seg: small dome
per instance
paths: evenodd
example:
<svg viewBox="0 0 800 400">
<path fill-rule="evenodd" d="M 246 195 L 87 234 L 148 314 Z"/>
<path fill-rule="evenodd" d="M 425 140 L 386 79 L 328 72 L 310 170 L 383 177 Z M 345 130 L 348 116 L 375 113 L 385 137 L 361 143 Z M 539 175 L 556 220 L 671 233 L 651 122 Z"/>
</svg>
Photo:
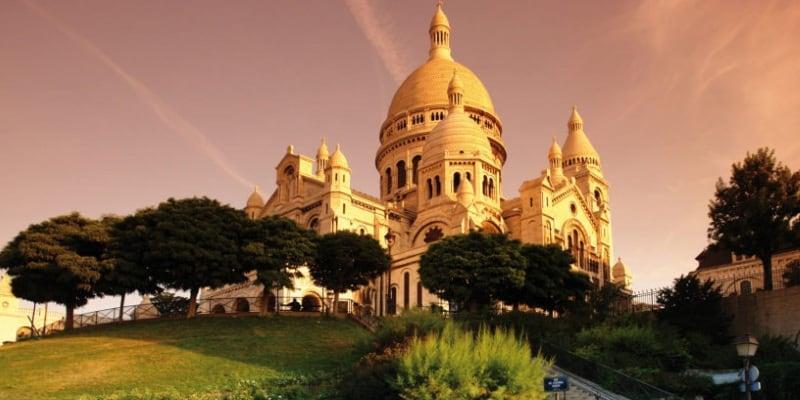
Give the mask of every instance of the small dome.
<svg viewBox="0 0 800 400">
<path fill-rule="evenodd" d="M 264 203 L 264 201 L 261 195 L 260 195 L 258 187 L 255 187 L 254 190 L 247 200 L 247 207 L 263 207 Z"/>
<path fill-rule="evenodd" d="M 428 136 L 423 147 L 422 159 L 425 164 L 435 161 L 446 153 L 450 155 L 459 154 L 471 155 L 482 154 L 488 157 L 492 156 L 491 146 L 487 136 L 476 122 L 470 118 L 461 105 L 454 103 L 457 98 L 460 102 L 460 97 L 450 97 L 450 110 L 446 118 L 438 123 Z M 457 93 L 466 97 L 469 93 L 455 85 L 459 85 L 458 72 L 453 72 L 449 92 Z"/>
<path fill-rule="evenodd" d="M 349 168 L 349 164 L 341 149 L 338 143 L 336 149 L 330 159 L 329 166 L 332 167 Z"/>
<path fill-rule="evenodd" d="M 557 158 L 561 158 L 562 156 L 562 151 L 560 146 L 557 141 L 555 136 L 554 135 L 548 154 L 549 159 Z"/>
<path fill-rule="evenodd" d="M 329 151 L 326 143 L 326 139 L 323 137 L 317 151 L 317 158 L 328 158 L 329 154 Z"/>
<path fill-rule="evenodd" d="M 630 276 L 630 272 L 626 265 L 622 261 L 620 257 L 617 263 L 613 266 L 612 271 L 612 276 L 615 281 L 624 279 Z"/>
<path fill-rule="evenodd" d="M 465 179 L 459 184 L 459 188 L 457 192 L 457 199 L 462 205 L 467 206 L 473 202 L 474 196 L 474 188 L 472 184 L 469 179 Z"/>
<path fill-rule="evenodd" d="M 569 132 L 563 150 L 563 157 L 565 161 L 579 157 L 587 157 L 599 163 L 599 155 L 589 140 L 583 129 L 583 121 L 577 111 L 577 108 L 573 106 L 572 114 L 568 123 Z"/>
</svg>

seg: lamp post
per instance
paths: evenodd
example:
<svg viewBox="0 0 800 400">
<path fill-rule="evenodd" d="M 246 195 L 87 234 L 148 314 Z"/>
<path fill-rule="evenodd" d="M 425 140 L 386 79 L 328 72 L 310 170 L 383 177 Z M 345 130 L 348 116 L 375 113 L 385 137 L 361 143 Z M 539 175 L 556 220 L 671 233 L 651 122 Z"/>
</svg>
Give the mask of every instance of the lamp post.
<svg viewBox="0 0 800 400">
<path fill-rule="evenodd" d="M 743 374 L 745 386 L 745 399 L 751 400 L 751 386 L 752 382 L 750 382 L 750 358 L 754 356 L 757 350 L 759 344 L 756 338 L 748 333 L 735 340 L 734 345 L 735 343 L 737 354 L 744 359 L 744 365 Z"/>
</svg>

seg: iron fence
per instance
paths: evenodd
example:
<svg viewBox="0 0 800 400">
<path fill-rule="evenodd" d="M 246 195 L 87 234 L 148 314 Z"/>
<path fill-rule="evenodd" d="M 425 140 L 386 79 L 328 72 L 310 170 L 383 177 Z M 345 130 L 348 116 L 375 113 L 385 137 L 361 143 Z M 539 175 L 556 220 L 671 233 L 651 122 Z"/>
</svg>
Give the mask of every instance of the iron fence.
<svg viewBox="0 0 800 400">
<path fill-rule="evenodd" d="M 73 328 L 81 328 L 121 322 L 171 318 L 182 318 L 186 316 L 188 309 L 188 299 L 178 299 L 168 302 L 145 303 L 99 310 L 75 315 L 73 319 Z M 203 317 L 249 315 L 260 315 L 265 306 L 262 297 L 239 297 L 223 298 L 200 298 L 196 304 L 196 316 Z M 333 301 L 316 298 L 282 297 L 268 296 L 266 303 L 266 312 L 275 314 L 288 313 L 294 315 L 317 315 L 334 312 Z M 335 306 L 336 313 L 348 315 L 357 312 L 363 315 L 369 314 L 363 308 L 349 299 L 340 299 Z M 50 334 L 64 329 L 66 320 L 62 319 L 47 325 L 46 333 Z"/>
</svg>

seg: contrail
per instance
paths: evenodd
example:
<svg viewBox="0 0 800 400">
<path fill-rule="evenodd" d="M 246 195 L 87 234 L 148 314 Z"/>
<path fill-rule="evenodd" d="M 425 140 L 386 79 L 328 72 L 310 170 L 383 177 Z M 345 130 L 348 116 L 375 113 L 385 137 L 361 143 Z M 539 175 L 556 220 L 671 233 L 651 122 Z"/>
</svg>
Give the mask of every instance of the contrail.
<svg viewBox="0 0 800 400">
<path fill-rule="evenodd" d="M 409 70 L 408 66 L 390 35 L 384 28 L 382 23 L 372 3 L 367 0 L 346 0 L 346 4 L 361 30 L 378 53 L 384 65 L 397 84 L 401 83 L 405 78 Z"/>
<path fill-rule="evenodd" d="M 44 9 L 29 0 L 21 1 L 36 14 L 53 24 L 56 28 L 113 71 L 122 81 L 128 85 L 138 98 L 154 112 L 164 124 L 177 134 L 181 136 L 226 173 L 230 177 L 239 183 L 250 189 L 254 187 L 252 183 L 241 175 L 226 159 L 221 151 L 213 145 L 199 129 L 171 108 L 143 83 L 131 75 L 88 39 L 77 32 Z"/>
</svg>

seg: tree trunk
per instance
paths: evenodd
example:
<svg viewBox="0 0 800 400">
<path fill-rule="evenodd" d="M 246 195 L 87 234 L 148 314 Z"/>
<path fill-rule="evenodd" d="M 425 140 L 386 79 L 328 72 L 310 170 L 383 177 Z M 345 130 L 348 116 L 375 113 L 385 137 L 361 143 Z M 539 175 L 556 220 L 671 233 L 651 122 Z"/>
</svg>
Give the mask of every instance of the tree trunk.
<svg viewBox="0 0 800 400">
<path fill-rule="evenodd" d="M 190 296 L 189 303 L 187 309 L 187 319 L 195 318 L 196 314 L 197 304 L 197 299 L 199 288 L 192 288 L 190 291 Z"/>
<path fill-rule="evenodd" d="M 334 301 L 332 307 L 333 305 L 333 312 L 334 316 L 338 314 L 338 307 L 339 297 L 339 293 L 338 291 L 334 291 Z"/>
<path fill-rule="evenodd" d="M 121 296 L 120 308 L 119 317 L 119 321 L 123 321 L 124 314 L 124 310 L 125 298 L 126 294 L 124 292 Z"/>
<path fill-rule="evenodd" d="M 74 305 L 68 304 L 66 306 L 66 314 L 64 330 L 72 330 L 74 326 Z"/>
<path fill-rule="evenodd" d="M 268 311 L 269 299 L 270 290 L 268 287 L 264 286 L 261 297 L 261 307 L 259 315 L 263 317 L 268 315 Z"/>
<path fill-rule="evenodd" d="M 47 324 L 47 320 L 48 310 L 49 303 L 45 303 L 45 309 L 44 314 L 42 327 L 41 334 L 42 337 L 46 335 Z"/>
<path fill-rule="evenodd" d="M 519 311 L 519 303 L 515 302 L 516 303 L 513 303 L 512 307 L 512 311 L 516 312 Z"/>
<path fill-rule="evenodd" d="M 31 323 L 31 338 L 35 335 L 37 331 L 35 326 L 36 314 L 36 303 L 34 302 L 30 321 Z"/>
<path fill-rule="evenodd" d="M 770 254 L 760 258 L 762 262 L 763 268 L 763 272 L 764 290 L 770 291 L 773 290 L 772 267 L 772 255 Z"/>
</svg>

